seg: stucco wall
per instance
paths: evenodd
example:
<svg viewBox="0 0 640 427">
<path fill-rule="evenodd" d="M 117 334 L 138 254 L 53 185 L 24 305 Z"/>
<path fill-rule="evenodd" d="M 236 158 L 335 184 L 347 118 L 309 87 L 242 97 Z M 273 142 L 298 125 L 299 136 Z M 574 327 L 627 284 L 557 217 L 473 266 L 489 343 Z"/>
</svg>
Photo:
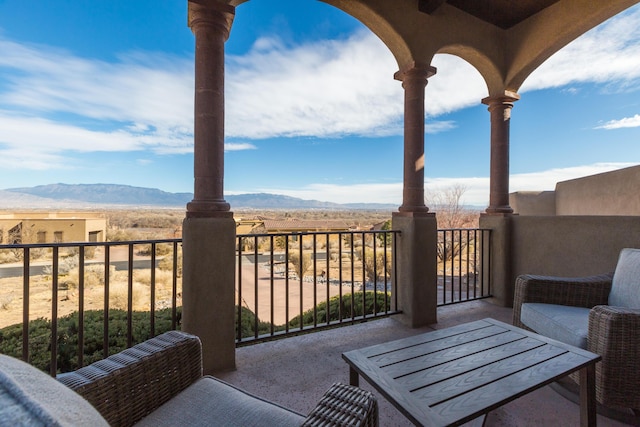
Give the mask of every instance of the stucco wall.
<svg viewBox="0 0 640 427">
<path fill-rule="evenodd" d="M 640 188 L 640 165 L 628 168 L 557 183 L 556 188 L 556 210 L 558 215 L 640 215 L 640 197 L 638 189 Z"/>
<path fill-rule="evenodd" d="M 551 191 L 523 191 L 509 194 L 509 202 L 515 213 L 538 216 L 543 215 L 556 215 L 556 209 L 555 192 Z"/>
<path fill-rule="evenodd" d="M 96 232 L 96 241 L 104 241 L 106 234 L 106 219 L 102 218 L 88 219 L 74 218 L 76 219 L 48 219 L 26 219 L 22 220 L 4 219 L 0 219 L 0 227 L 2 238 L 1 243 L 14 243 L 9 240 L 9 231 L 18 224 L 22 222 L 22 243 L 38 243 L 39 232 L 44 240 L 42 243 L 53 243 L 56 239 L 56 233 L 61 233 L 62 238 L 61 242 L 86 242 L 90 241 L 89 232 Z"/>
<path fill-rule="evenodd" d="M 515 213 L 522 215 L 614 215 L 629 216 L 640 215 L 640 165 L 627 168 L 556 183 L 556 191 L 524 192 L 510 193 L 510 204 Z"/>
<path fill-rule="evenodd" d="M 512 232 L 512 255 L 513 265 L 511 286 L 518 274 L 533 274 L 554 275 L 572 277 L 599 274 L 614 270 L 620 250 L 626 247 L 640 248 L 640 216 L 631 217 L 625 216 L 570 216 L 554 217 L 514 216 Z"/>
</svg>

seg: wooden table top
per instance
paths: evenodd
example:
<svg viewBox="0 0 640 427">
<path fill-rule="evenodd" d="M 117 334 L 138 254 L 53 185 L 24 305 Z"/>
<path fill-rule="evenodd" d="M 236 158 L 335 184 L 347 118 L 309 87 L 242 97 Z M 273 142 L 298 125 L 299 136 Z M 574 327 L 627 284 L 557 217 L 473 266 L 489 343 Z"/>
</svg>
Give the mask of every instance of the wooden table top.
<svg viewBox="0 0 640 427">
<path fill-rule="evenodd" d="M 372 385 L 416 425 L 458 425 L 474 419 L 514 399 L 600 360 L 599 355 L 535 334 L 490 318 L 347 352 L 342 355 L 349 366 Z"/>
</svg>

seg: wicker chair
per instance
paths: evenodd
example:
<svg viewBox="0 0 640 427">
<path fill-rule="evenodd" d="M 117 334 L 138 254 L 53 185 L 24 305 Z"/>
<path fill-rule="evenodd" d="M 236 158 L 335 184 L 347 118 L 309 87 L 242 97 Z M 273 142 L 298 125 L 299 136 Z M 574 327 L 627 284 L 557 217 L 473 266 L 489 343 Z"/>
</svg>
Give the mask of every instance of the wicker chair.
<svg viewBox="0 0 640 427">
<path fill-rule="evenodd" d="M 238 425 L 244 426 L 257 425 L 352 426 L 378 426 L 378 409 L 376 399 L 371 393 L 352 386 L 337 383 L 330 387 L 317 405 L 307 417 L 236 388 L 215 378 L 202 375 L 201 344 L 197 337 L 183 332 L 171 331 L 73 372 L 59 375 L 58 380 L 85 398 L 112 426 L 147 425 L 159 426 L 170 425 Z"/>
<path fill-rule="evenodd" d="M 598 401 L 607 407 L 631 408 L 637 413 L 640 406 L 640 313 L 640 249 L 622 249 L 615 273 L 581 278 L 565 278 L 529 275 L 521 275 L 516 279 L 513 314 L 513 324 L 573 345 L 579 346 L 602 356 L 602 362 L 596 365 L 596 396 Z"/>
</svg>

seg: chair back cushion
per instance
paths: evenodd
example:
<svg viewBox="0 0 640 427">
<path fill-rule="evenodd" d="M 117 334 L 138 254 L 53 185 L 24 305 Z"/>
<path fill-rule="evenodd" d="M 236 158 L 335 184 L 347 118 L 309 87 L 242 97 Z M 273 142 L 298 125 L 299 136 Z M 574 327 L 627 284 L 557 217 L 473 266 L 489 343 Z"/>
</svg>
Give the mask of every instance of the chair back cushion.
<svg viewBox="0 0 640 427">
<path fill-rule="evenodd" d="M 85 400 L 81 396 L 38 369 L 19 360 L 5 355 L 0 355 L 0 426 L 46 426 L 50 427 L 77 426 L 108 427 L 107 423 L 97 411 Z"/>
<path fill-rule="evenodd" d="M 611 291 L 609 297 L 608 305 L 615 306 L 633 308 L 640 308 L 640 249 L 625 248 L 621 251 L 613 278 Z"/>
</svg>

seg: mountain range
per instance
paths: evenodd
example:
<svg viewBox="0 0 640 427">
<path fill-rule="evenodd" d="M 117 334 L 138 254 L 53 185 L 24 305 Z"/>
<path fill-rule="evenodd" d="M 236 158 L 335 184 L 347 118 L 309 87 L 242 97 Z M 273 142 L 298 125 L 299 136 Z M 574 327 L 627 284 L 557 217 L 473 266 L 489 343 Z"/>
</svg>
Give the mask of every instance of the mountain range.
<svg viewBox="0 0 640 427">
<path fill-rule="evenodd" d="M 158 189 L 112 184 L 64 184 L 60 183 L 31 187 L 11 188 L 0 191 L 0 209 L 57 208 L 83 208 L 100 207 L 104 208 L 113 207 L 151 207 L 184 208 L 193 198 L 193 193 L 176 193 L 166 192 Z M 361 203 L 342 204 L 312 200 L 308 200 L 281 195 L 264 193 L 251 194 L 226 195 L 225 200 L 235 209 L 294 209 L 301 210 L 305 209 L 366 210 L 393 210 L 397 208 L 395 204 Z"/>
</svg>

